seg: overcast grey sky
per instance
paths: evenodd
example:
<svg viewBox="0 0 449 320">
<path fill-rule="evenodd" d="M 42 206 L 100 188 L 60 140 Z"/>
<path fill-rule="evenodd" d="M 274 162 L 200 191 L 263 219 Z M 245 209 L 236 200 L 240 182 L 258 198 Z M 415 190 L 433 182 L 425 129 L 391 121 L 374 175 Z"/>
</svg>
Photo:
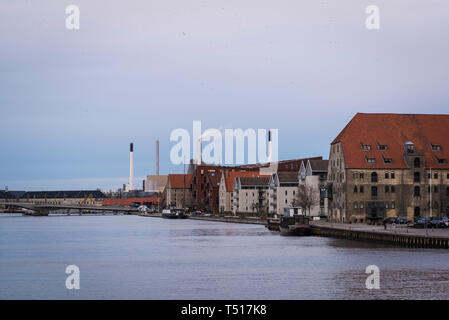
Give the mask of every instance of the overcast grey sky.
<svg viewBox="0 0 449 320">
<path fill-rule="evenodd" d="M 189 0 L 165 1 L 137 0 L 117 1 L 95 0 L 1 0 L 0 5 L 0 188 L 35 190 L 40 189 L 117 188 L 128 181 L 128 142 L 135 142 L 135 177 L 154 173 L 154 140 L 160 138 L 161 173 L 180 173 L 184 168 L 170 165 L 169 152 L 174 143 L 169 142 L 170 132 L 177 127 L 191 130 L 193 120 L 201 120 L 204 128 L 279 128 L 279 159 L 321 155 L 327 159 L 331 141 L 356 112 L 447 113 L 449 108 L 449 6 L 446 0 L 342 0 L 338 1 L 240 0 Z M 65 28 L 65 9 L 71 3 L 80 7 L 81 29 L 73 32 Z M 380 7 L 380 30 L 365 29 L 366 7 L 373 4 Z"/>
</svg>

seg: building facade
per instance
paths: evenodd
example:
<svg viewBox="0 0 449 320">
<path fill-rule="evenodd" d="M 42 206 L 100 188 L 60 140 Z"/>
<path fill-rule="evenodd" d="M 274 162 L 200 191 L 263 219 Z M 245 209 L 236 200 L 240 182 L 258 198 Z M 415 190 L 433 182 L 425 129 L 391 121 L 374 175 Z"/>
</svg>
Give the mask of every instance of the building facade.
<svg viewBox="0 0 449 320">
<path fill-rule="evenodd" d="M 449 216 L 449 115 L 401 114 L 362 114 L 358 113 L 331 143 L 328 170 L 328 182 L 331 200 L 329 204 L 329 214 L 332 221 L 379 223 L 384 217 L 406 217 L 411 221 L 420 216 Z"/>
<path fill-rule="evenodd" d="M 174 208 L 193 209 L 194 201 L 191 186 L 191 181 L 193 177 L 191 174 L 169 174 L 166 189 L 166 207 L 170 208 Z"/>
<path fill-rule="evenodd" d="M 269 176 L 264 176 L 262 177 L 237 177 L 234 182 L 233 201 L 233 214 L 245 214 L 262 216 L 268 214 L 268 193 L 270 178 Z"/>
</svg>

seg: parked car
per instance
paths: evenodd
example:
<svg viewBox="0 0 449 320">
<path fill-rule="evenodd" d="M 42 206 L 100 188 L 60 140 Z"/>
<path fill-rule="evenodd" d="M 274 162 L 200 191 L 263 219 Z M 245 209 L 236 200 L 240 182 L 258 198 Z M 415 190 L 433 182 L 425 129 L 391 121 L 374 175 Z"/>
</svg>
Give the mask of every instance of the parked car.
<svg viewBox="0 0 449 320">
<path fill-rule="evenodd" d="M 445 225 L 442 219 L 438 217 L 433 217 L 430 221 L 429 227 L 434 228 L 443 228 Z"/>
<path fill-rule="evenodd" d="M 396 221 L 397 219 L 393 217 L 389 217 L 383 220 L 383 224 L 388 224 L 397 223 Z"/>
<path fill-rule="evenodd" d="M 447 217 L 442 217 L 441 221 L 442 220 L 443 227 L 448 228 L 449 226 L 449 218 Z"/>
<path fill-rule="evenodd" d="M 406 224 L 408 223 L 408 219 L 405 217 L 399 217 L 396 219 L 396 223 L 401 224 Z"/>
<path fill-rule="evenodd" d="M 415 220 L 414 227 L 417 228 L 425 228 L 429 227 L 430 223 L 430 218 L 426 216 L 422 216 Z"/>
</svg>

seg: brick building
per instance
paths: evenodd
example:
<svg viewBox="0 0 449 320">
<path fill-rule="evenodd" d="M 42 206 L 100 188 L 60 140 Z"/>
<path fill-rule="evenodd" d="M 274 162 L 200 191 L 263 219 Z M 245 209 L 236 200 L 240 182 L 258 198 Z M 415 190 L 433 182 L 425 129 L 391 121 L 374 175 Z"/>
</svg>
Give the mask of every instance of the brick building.
<svg viewBox="0 0 449 320">
<path fill-rule="evenodd" d="M 329 209 L 331 220 L 349 222 L 380 222 L 383 217 L 405 216 L 410 220 L 420 216 L 434 216 L 449 215 L 449 115 L 403 114 L 367 114 L 357 113 L 331 144 L 328 169 L 328 181 L 331 198 Z"/>
</svg>

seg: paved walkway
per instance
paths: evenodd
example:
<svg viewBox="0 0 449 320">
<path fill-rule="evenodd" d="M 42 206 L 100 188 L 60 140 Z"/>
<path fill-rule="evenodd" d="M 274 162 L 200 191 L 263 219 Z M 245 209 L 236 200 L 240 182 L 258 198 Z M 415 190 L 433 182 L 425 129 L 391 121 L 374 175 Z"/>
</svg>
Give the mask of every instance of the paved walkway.
<svg viewBox="0 0 449 320">
<path fill-rule="evenodd" d="M 326 222 L 320 221 L 311 221 L 310 224 L 318 226 L 329 227 L 337 229 L 351 230 L 362 231 L 372 231 L 381 233 L 404 234 L 422 236 L 440 237 L 449 238 L 449 228 L 426 229 L 407 227 L 407 225 L 396 225 L 394 228 L 391 224 L 387 225 L 387 230 L 384 229 L 384 226 L 378 226 L 363 224 L 357 224 L 335 223 Z"/>
</svg>

